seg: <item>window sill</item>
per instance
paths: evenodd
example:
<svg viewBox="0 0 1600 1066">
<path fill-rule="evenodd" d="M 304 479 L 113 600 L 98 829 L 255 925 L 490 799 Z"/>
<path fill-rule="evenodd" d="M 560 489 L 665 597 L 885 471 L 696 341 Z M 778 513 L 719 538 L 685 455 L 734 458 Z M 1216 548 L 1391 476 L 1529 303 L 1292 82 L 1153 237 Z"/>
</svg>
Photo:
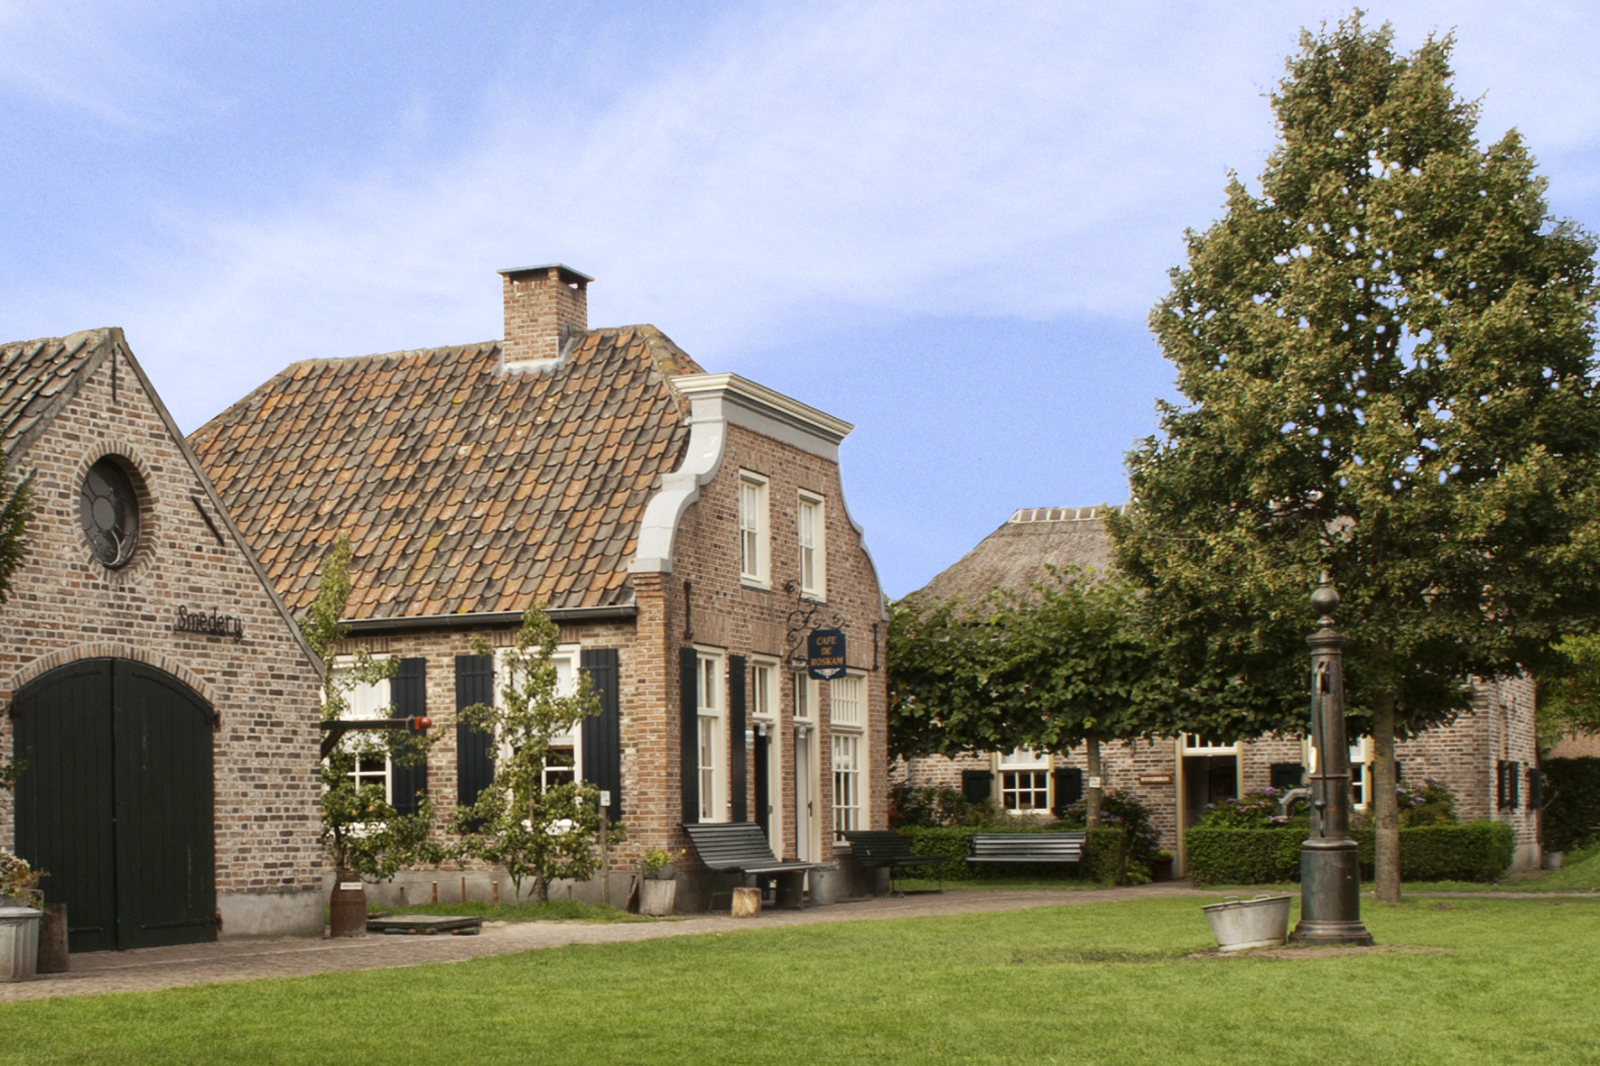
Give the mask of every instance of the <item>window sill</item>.
<svg viewBox="0 0 1600 1066">
<path fill-rule="evenodd" d="M 755 589 L 769 592 L 773 589 L 770 581 L 765 581 L 745 575 L 740 575 L 740 587 Z"/>
</svg>

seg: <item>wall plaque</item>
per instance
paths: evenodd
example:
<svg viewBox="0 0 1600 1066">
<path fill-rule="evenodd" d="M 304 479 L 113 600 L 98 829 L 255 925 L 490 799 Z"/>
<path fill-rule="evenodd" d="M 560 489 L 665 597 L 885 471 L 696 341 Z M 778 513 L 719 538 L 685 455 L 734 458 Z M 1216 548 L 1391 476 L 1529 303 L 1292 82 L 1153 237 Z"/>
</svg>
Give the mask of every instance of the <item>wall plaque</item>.
<svg viewBox="0 0 1600 1066">
<path fill-rule="evenodd" d="M 236 642 L 241 641 L 243 637 L 243 629 L 242 618 L 221 614 L 214 609 L 208 613 L 203 608 L 193 612 L 183 606 L 178 606 L 171 630 L 175 632 L 197 633 L 202 635 L 226 637 Z"/>
</svg>

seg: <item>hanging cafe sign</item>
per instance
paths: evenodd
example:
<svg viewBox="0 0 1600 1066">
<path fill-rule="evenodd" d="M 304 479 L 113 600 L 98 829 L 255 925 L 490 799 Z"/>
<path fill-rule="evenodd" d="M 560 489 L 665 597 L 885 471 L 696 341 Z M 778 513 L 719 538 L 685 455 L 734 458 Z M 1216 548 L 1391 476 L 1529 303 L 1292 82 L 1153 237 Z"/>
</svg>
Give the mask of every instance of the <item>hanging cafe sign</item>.
<svg viewBox="0 0 1600 1066">
<path fill-rule="evenodd" d="M 192 613 L 185 606 L 179 606 L 176 611 L 176 617 L 170 628 L 174 633 L 183 632 L 225 637 L 237 642 L 243 639 L 243 625 L 242 618 L 229 615 L 220 614 L 214 609 L 208 613 L 203 609 Z"/>
<path fill-rule="evenodd" d="M 835 629 L 816 629 L 809 633 L 807 641 L 807 663 L 809 677 L 816 680 L 830 680 L 844 675 L 846 659 L 846 638 L 843 630 Z"/>
</svg>

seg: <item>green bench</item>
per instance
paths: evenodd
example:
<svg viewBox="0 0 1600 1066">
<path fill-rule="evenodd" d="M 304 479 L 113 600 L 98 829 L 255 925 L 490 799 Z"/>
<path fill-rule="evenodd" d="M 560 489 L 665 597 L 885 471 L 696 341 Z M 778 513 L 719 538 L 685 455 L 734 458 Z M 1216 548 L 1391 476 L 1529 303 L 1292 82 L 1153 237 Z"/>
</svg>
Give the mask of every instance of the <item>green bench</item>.
<svg viewBox="0 0 1600 1066">
<path fill-rule="evenodd" d="M 845 839 L 850 843 L 853 857 L 865 869 L 889 868 L 891 896 L 895 894 L 895 870 L 930 865 L 939 866 L 950 860 L 943 855 L 931 856 L 914 854 L 900 833 L 890 830 L 883 831 L 858 830 L 844 832 Z M 938 892 L 942 891 L 942 871 L 938 876 L 940 886 Z"/>
<path fill-rule="evenodd" d="M 975 834 L 972 838 L 966 863 L 1075 864 L 1081 877 L 1087 833 L 1082 832 Z"/>
<path fill-rule="evenodd" d="M 798 861 L 781 861 L 773 854 L 764 831 L 756 823 L 683 823 L 682 827 L 688 835 L 701 862 L 714 873 L 735 873 L 742 882 L 746 877 L 772 875 L 780 884 L 784 877 L 792 876 L 793 899 L 797 908 L 801 906 L 803 875 L 821 864 Z M 712 892 L 713 903 L 717 895 L 733 896 L 730 889 L 726 892 Z"/>
</svg>

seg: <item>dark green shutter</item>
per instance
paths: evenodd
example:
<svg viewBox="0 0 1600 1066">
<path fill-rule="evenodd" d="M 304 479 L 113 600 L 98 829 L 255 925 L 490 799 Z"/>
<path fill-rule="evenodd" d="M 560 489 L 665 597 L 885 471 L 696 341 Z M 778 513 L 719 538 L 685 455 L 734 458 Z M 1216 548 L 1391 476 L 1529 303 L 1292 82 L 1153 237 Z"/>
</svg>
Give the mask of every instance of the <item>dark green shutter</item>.
<svg viewBox="0 0 1600 1066">
<path fill-rule="evenodd" d="M 765 734 L 768 727 L 758 726 L 758 733 L 752 755 L 754 788 L 755 820 L 765 834 L 770 835 L 770 808 L 773 802 L 769 789 L 771 737 Z"/>
<path fill-rule="evenodd" d="M 1517 809 L 1520 805 L 1521 777 L 1521 763 L 1517 761 L 1508 762 L 1507 778 L 1509 797 L 1509 802 L 1508 806 L 1512 809 Z"/>
<path fill-rule="evenodd" d="M 1528 781 L 1528 804 L 1531 811 L 1537 813 L 1542 806 L 1542 769 L 1531 767 L 1527 769 Z"/>
<path fill-rule="evenodd" d="M 1291 763 L 1283 762 L 1270 764 L 1270 786 L 1280 791 L 1292 790 L 1301 786 L 1303 782 L 1303 766 L 1297 762 Z"/>
<path fill-rule="evenodd" d="M 592 689 L 599 700 L 602 713 L 584 718 L 582 725 L 582 773 L 584 780 L 609 793 L 608 817 L 614 822 L 622 820 L 622 805 L 620 759 L 620 715 L 618 650 L 609 648 L 581 650 L 580 668 L 589 677 Z"/>
<path fill-rule="evenodd" d="M 683 823 L 692 824 L 699 822 L 698 761 L 698 714 L 697 681 L 698 655 L 693 647 L 684 647 L 680 653 L 680 730 L 681 734 L 680 765 Z"/>
<path fill-rule="evenodd" d="M 988 800 L 992 793 L 992 775 L 990 771 L 984 770 L 964 770 L 961 776 L 963 795 L 971 802 L 980 803 Z"/>
<path fill-rule="evenodd" d="M 1083 796 L 1083 770 L 1077 767 L 1060 767 L 1053 771 L 1054 800 L 1051 810 L 1057 818 L 1063 817 L 1067 809 Z"/>
<path fill-rule="evenodd" d="M 495 770 L 493 755 L 493 736 L 487 731 L 474 728 L 460 718 L 460 712 L 474 705 L 494 706 L 494 656 L 456 656 L 455 663 L 455 684 L 457 720 L 455 731 L 457 760 L 457 805 L 465 808 L 475 803 L 483 790 L 492 783 Z"/>
<path fill-rule="evenodd" d="M 396 717 L 426 716 L 425 658 L 407 658 L 401 660 L 397 672 L 390 680 L 392 712 Z M 392 757 L 390 766 L 391 788 L 391 804 L 401 815 L 413 815 L 417 813 L 421 795 L 427 791 L 427 767 L 425 758 L 415 766 L 407 766 Z"/>
<path fill-rule="evenodd" d="M 747 790 L 748 785 L 746 735 L 746 659 L 742 656 L 730 656 L 728 660 L 728 713 L 731 820 L 740 823 L 748 821 Z"/>
</svg>

